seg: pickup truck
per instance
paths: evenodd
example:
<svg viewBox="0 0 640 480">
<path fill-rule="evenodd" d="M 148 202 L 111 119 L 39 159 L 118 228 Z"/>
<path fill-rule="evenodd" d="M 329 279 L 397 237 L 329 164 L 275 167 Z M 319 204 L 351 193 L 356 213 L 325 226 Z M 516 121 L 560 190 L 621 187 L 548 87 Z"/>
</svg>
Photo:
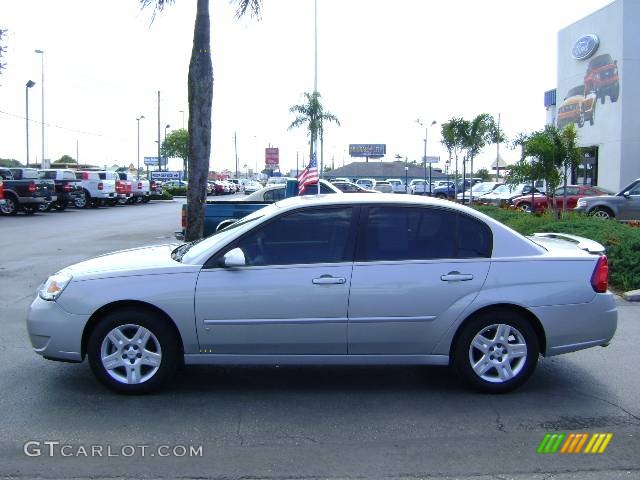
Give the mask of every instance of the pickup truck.
<svg viewBox="0 0 640 480">
<path fill-rule="evenodd" d="M 275 201 L 263 201 L 207 200 L 205 204 L 205 216 L 203 237 L 207 237 L 216 231 L 274 202 Z M 298 183 L 296 179 L 288 179 L 286 183 L 281 186 L 285 190 L 283 198 L 282 195 L 272 196 L 278 200 L 298 195 Z M 187 225 L 187 204 L 182 205 L 181 220 L 182 231 L 175 232 L 175 237 L 180 240 L 183 240 Z M 322 192 L 339 194 L 343 194 L 340 190 L 333 186 L 328 182 L 320 180 L 322 187 Z M 317 186 L 310 186 L 305 193 L 309 195 L 315 194 Z M 264 188 L 275 188 L 271 185 Z"/>
<path fill-rule="evenodd" d="M 4 199 L 4 204 L 0 205 L 0 212 L 5 215 L 15 215 L 20 209 L 29 215 L 35 213 L 38 209 L 40 205 L 56 201 L 55 188 L 54 182 L 49 180 L 40 180 L 38 170 L 30 168 L 0 168 L 0 177 L 3 181 Z"/>
<path fill-rule="evenodd" d="M 4 187 L 3 182 L 4 181 L 0 180 L 0 206 L 3 206 L 5 202 L 4 197 Z"/>
<path fill-rule="evenodd" d="M 138 178 L 134 175 L 128 172 L 116 172 L 119 177 L 121 181 L 126 181 L 131 183 L 132 187 L 132 200 L 128 203 L 141 202 L 147 203 L 150 199 L 150 182 L 144 179 Z"/>
<path fill-rule="evenodd" d="M 129 181 L 121 179 L 118 173 L 113 171 L 100 171 L 98 174 L 105 184 L 109 184 L 113 183 L 116 194 L 116 199 L 111 199 L 106 203 L 111 206 L 118 204 L 116 203 L 125 204 L 129 204 L 133 203 L 132 183 Z"/>
<path fill-rule="evenodd" d="M 85 207 L 97 208 L 101 205 L 111 204 L 115 205 L 117 198 L 115 190 L 115 181 L 102 181 L 97 171 L 75 171 L 76 179 L 80 181 L 82 186 L 85 198 Z"/>
<path fill-rule="evenodd" d="M 39 171 L 41 179 L 54 181 L 57 200 L 48 204 L 45 208 L 46 212 L 52 207 L 59 211 L 65 210 L 69 203 L 73 204 L 76 208 L 83 208 L 85 205 L 85 199 L 80 182 L 76 179 L 75 172 L 71 170 L 57 169 L 47 169 Z"/>
</svg>

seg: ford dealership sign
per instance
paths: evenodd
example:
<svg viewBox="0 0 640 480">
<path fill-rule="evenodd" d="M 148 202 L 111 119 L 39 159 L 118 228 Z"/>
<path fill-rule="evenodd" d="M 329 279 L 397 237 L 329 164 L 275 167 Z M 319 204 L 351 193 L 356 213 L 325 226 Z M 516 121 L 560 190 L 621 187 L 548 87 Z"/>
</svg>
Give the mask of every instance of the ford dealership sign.
<svg viewBox="0 0 640 480">
<path fill-rule="evenodd" d="M 572 51 L 572 56 L 577 60 L 582 60 L 586 59 L 590 57 L 595 53 L 598 48 L 599 44 L 599 39 L 597 35 L 593 34 L 589 34 L 583 36 L 576 41 L 573 46 Z"/>
</svg>

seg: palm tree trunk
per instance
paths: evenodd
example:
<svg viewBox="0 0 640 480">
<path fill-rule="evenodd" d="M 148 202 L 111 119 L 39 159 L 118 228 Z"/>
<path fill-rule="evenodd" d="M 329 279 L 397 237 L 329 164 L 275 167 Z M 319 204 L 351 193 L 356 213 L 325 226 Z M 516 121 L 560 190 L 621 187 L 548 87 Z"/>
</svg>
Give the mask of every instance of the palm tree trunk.
<svg viewBox="0 0 640 480">
<path fill-rule="evenodd" d="M 189 185 L 187 193 L 187 226 L 185 234 L 185 241 L 196 240 L 203 237 L 204 215 L 204 204 L 206 200 L 206 189 L 211 149 L 211 126 L 213 75 L 210 44 L 210 31 L 209 0 L 197 0 L 197 10 L 194 31 L 193 44 L 188 76 L 189 127 L 189 155 L 188 170 Z"/>
</svg>

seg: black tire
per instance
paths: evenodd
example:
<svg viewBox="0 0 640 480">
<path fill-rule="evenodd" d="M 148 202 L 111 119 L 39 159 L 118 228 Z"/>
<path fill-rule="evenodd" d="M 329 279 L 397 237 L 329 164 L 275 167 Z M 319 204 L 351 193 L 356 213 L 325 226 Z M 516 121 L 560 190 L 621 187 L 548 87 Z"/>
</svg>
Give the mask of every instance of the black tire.
<svg viewBox="0 0 640 480">
<path fill-rule="evenodd" d="M 0 213 L 9 216 L 16 215 L 19 209 L 19 205 L 18 201 L 16 197 L 10 194 L 5 194 L 5 201 L 0 208 Z"/>
<path fill-rule="evenodd" d="M 105 200 L 106 205 L 111 206 L 116 206 L 118 203 L 118 198 L 114 199 Z"/>
<path fill-rule="evenodd" d="M 613 91 L 610 95 L 610 101 L 613 103 L 617 102 L 617 101 L 619 97 L 619 89 L 620 91 L 619 84 L 613 89 Z"/>
<path fill-rule="evenodd" d="M 84 206 L 84 208 L 95 208 L 93 205 L 94 201 L 88 191 L 85 191 L 84 194 L 85 201 Z"/>
<path fill-rule="evenodd" d="M 66 210 L 67 206 L 67 201 L 65 200 L 59 200 L 55 203 L 54 208 L 58 211 L 62 211 Z"/>
<path fill-rule="evenodd" d="M 134 395 L 150 393 L 157 390 L 172 378 L 180 362 L 180 352 L 177 339 L 173 329 L 166 320 L 144 309 L 136 308 L 129 308 L 111 312 L 102 317 L 91 333 L 87 346 L 87 353 L 90 366 L 94 374 L 100 382 L 113 391 L 120 394 Z M 121 328 L 123 332 L 135 333 L 136 329 L 131 327 L 143 327 L 149 331 L 155 339 L 151 338 L 148 343 L 142 344 L 133 340 L 122 347 L 123 353 L 130 344 L 134 346 L 141 345 L 136 351 L 144 352 L 143 347 L 154 346 L 157 339 L 159 346 L 160 363 L 155 372 L 150 374 L 149 378 L 139 383 L 126 383 L 127 379 L 118 380 L 107 371 L 102 361 L 103 346 L 106 352 L 111 351 L 120 362 L 119 350 L 107 338 L 110 332 L 117 328 Z M 124 358 L 123 365 L 112 368 L 114 376 L 125 376 L 127 371 L 124 365 L 144 360 L 130 357 Z M 144 376 L 144 371 L 140 366 L 142 374 Z M 155 367 L 147 367 L 150 371 Z"/>
<path fill-rule="evenodd" d="M 487 393 L 504 393 L 519 387 L 531 376 L 537 365 L 540 349 L 537 336 L 528 319 L 516 310 L 498 309 L 478 314 L 467 321 L 458 333 L 454 342 L 451 361 L 460 378 L 469 386 L 479 391 Z M 480 334 L 491 343 L 481 342 L 486 353 L 475 347 L 472 350 L 472 343 L 475 337 Z M 515 352 L 514 344 L 525 344 L 526 352 L 519 346 L 520 356 L 510 358 L 511 351 Z M 489 366 L 483 374 L 485 378 L 474 370 L 473 363 L 479 367 Z M 508 332 L 506 341 L 499 335 L 497 326 L 502 326 L 502 330 Z"/>
<path fill-rule="evenodd" d="M 38 212 L 39 207 L 34 206 L 30 205 L 25 205 L 21 206 L 21 208 L 26 215 L 33 215 L 37 210 Z"/>
<path fill-rule="evenodd" d="M 447 199 L 447 196 L 446 195 L 442 193 L 438 193 L 437 195 L 436 193 L 436 198 L 443 199 Z"/>
<path fill-rule="evenodd" d="M 615 217 L 613 211 L 606 207 L 596 207 L 589 212 L 591 216 L 605 220 L 614 219 Z"/>
<path fill-rule="evenodd" d="M 39 205 L 38 204 L 37 211 L 42 212 L 48 212 L 50 211 L 52 207 L 52 203 L 44 203 Z"/>
<path fill-rule="evenodd" d="M 89 203 L 90 208 L 92 208 L 96 209 L 101 205 L 102 201 L 98 199 L 94 199 L 92 198 Z"/>
<path fill-rule="evenodd" d="M 146 195 L 142 197 L 142 202 L 144 203 L 148 203 L 150 200 L 150 195 Z"/>
<path fill-rule="evenodd" d="M 74 197 L 72 202 L 75 208 L 81 209 L 86 207 L 86 198 L 84 194 L 83 195 L 79 195 Z"/>
</svg>

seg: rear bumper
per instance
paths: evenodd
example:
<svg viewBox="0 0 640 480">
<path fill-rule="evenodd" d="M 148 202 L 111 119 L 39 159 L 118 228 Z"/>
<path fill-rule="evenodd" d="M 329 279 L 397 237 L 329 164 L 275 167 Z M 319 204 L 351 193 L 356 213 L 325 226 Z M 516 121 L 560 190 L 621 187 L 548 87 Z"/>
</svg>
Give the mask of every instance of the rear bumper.
<svg viewBox="0 0 640 480">
<path fill-rule="evenodd" d="M 582 304 L 547 306 L 530 308 L 531 312 L 541 321 L 546 337 L 546 356 L 552 356 L 579 350 L 595 346 L 607 346 L 615 334 L 617 326 L 617 309 L 613 294 L 609 293 L 596 294 L 592 301 Z"/>
<path fill-rule="evenodd" d="M 44 197 L 19 197 L 19 203 L 22 204 L 34 205 L 38 205 L 50 202 L 53 202 L 57 200 L 57 196 L 55 195 Z"/>
</svg>

